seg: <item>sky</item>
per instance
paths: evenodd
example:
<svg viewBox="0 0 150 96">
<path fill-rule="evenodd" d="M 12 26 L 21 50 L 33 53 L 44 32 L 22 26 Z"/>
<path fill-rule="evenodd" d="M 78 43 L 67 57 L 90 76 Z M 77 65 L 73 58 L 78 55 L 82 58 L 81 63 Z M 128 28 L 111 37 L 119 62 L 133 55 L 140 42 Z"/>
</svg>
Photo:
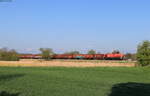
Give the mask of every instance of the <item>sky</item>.
<svg viewBox="0 0 150 96">
<path fill-rule="evenodd" d="M 116 49 L 124 53 L 130 52 L 134 53 L 138 44 L 144 40 L 150 40 L 150 0 L 12 0 L 12 2 L 0 2 L 0 48 L 6 47 L 11 49 L 15 49 L 19 52 L 24 53 L 39 53 L 38 48 L 51 48 L 57 53 L 64 53 L 62 52 L 77 50 L 83 53 L 87 52 L 88 49 L 93 49 L 99 52 L 104 53 L 110 52 Z"/>
</svg>

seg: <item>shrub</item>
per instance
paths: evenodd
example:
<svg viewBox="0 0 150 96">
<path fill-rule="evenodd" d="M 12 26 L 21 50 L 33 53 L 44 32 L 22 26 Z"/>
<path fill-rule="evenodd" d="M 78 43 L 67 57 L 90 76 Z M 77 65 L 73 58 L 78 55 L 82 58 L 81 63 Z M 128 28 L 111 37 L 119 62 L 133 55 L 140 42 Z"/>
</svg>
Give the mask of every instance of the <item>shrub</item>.
<svg viewBox="0 0 150 96">
<path fill-rule="evenodd" d="M 50 60 L 54 54 L 53 50 L 50 48 L 40 48 L 39 50 L 41 51 L 42 57 L 42 58 L 46 60 Z"/>
<path fill-rule="evenodd" d="M 150 41 L 146 40 L 148 41 L 143 41 L 143 43 L 139 44 L 137 51 L 137 55 L 138 65 L 142 66 L 146 66 L 150 65 Z"/>
<path fill-rule="evenodd" d="M 6 48 L 2 48 L 1 50 L 0 48 L 0 60 L 3 61 L 19 61 L 19 57 L 17 52 L 14 50 L 7 50 Z"/>
<path fill-rule="evenodd" d="M 76 54 L 80 54 L 80 52 L 78 51 L 69 51 L 71 52 L 66 52 L 63 54 L 68 54 L 72 55 Z"/>
<path fill-rule="evenodd" d="M 87 54 L 96 54 L 96 51 L 92 49 L 90 50 L 89 50 Z"/>
<path fill-rule="evenodd" d="M 129 59 L 133 61 L 137 60 L 136 59 L 136 54 L 131 53 L 127 53 L 126 55 L 125 53 L 125 59 L 129 60 L 127 59 Z"/>
</svg>

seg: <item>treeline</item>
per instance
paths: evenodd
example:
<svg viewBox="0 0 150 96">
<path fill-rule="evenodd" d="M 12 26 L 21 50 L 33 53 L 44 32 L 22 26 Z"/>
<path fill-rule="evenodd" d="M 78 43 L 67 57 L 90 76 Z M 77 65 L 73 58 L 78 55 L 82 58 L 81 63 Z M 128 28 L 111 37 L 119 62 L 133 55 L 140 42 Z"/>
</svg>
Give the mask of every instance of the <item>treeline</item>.
<svg viewBox="0 0 150 96">
<path fill-rule="evenodd" d="M 42 48 L 38 49 L 41 51 L 42 58 L 46 60 L 50 60 L 54 54 L 55 54 L 51 48 Z M 130 53 L 126 53 L 124 59 L 127 60 L 135 61 L 137 58 L 136 59 L 136 54 Z M 83 54 L 78 51 L 71 51 L 69 52 L 65 52 L 64 54 L 76 55 L 77 54 Z M 96 52 L 96 51 L 92 49 L 90 50 L 85 54 L 102 54 L 100 52 Z M 122 53 L 118 50 L 115 50 L 110 53 L 114 54 L 118 54 Z"/>
<path fill-rule="evenodd" d="M 70 52 L 66 52 L 63 54 L 82 54 L 78 51 L 71 51 Z M 96 51 L 92 49 L 88 51 L 87 54 L 98 54 L 100 52 L 96 52 Z"/>
<path fill-rule="evenodd" d="M 54 55 L 55 55 L 54 51 L 50 48 L 40 48 L 39 50 L 41 51 L 42 59 L 49 60 L 51 60 L 53 56 Z M 82 54 L 78 51 L 69 51 L 71 52 L 66 52 L 63 54 L 68 54 L 73 55 Z M 87 54 L 102 54 L 100 52 L 96 52 L 96 51 L 92 49 L 88 51 Z M 117 50 L 115 50 L 111 53 L 114 54 L 118 54 L 121 53 Z"/>
<path fill-rule="evenodd" d="M 13 49 L 11 50 L 6 49 L 8 48 L 3 48 L 1 49 L 0 50 L 0 61 L 19 61 L 19 57 L 18 53 L 14 50 Z"/>
<path fill-rule="evenodd" d="M 146 40 L 147 41 L 144 41 L 140 44 L 138 45 L 137 49 L 137 53 L 134 54 L 130 53 L 125 54 L 125 59 L 128 60 L 137 61 L 137 64 L 140 66 L 150 66 L 150 41 Z M 53 55 L 54 54 L 55 54 L 52 49 L 48 48 L 44 48 L 40 49 L 43 59 L 50 60 L 48 59 L 52 59 L 49 57 Z M 74 51 L 70 52 L 66 52 L 65 54 L 80 54 L 80 52 L 78 51 Z M 92 49 L 93 50 L 90 50 L 86 53 L 89 54 L 97 54 L 97 53 L 96 51 Z M 114 54 L 118 53 L 117 54 L 121 53 L 117 50 L 115 50 L 111 53 Z"/>
<path fill-rule="evenodd" d="M 137 61 L 139 66 L 150 66 L 150 41 L 146 40 L 147 41 L 144 41 L 138 45 L 137 49 L 137 53 L 134 54 L 130 53 L 125 54 L 125 59 L 128 60 L 135 60 Z M 1 48 L 0 51 L 0 60 L 3 61 L 18 61 L 19 59 L 19 55 L 16 51 L 12 49 L 13 50 L 9 50 L 6 48 Z M 50 60 L 54 54 L 55 54 L 51 48 L 42 48 L 38 49 L 41 51 L 42 58 L 46 60 Z M 100 54 L 100 52 L 96 52 L 96 51 L 92 49 L 88 51 L 87 54 Z M 69 52 L 64 53 L 66 54 L 80 54 L 80 52 L 78 51 L 73 51 Z M 112 52 L 113 54 L 120 53 L 118 50 L 115 50 Z"/>
</svg>

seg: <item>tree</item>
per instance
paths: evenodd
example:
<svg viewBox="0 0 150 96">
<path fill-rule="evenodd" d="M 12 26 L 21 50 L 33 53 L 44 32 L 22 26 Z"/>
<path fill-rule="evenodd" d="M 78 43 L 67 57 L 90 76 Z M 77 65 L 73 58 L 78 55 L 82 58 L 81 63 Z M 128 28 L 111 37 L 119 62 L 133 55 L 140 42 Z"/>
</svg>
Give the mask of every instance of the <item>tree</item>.
<svg viewBox="0 0 150 96">
<path fill-rule="evenodd" d="M 67 52 L 63 54 L 72 54 L 72 55 L 76 54 L 80 54 L 80 52 L 78 51 L 70 51 L 72 52 Z"/>
<path fill-rule="evenodd" d="M 147 41 L 143 41 L 142 43 L 138 45 L 137 52 L 137 56 L 138 64 L 141 66 L 146 66 L 150 65 L 150 41 L 146 40 Z"/>
<path fill-rule="evenodd" d="M 103 54 L 101 52 L 97 52 L 97 54 Z"/>
<path fill-rule="evenodd" d="M 136 54 L 134 53 L 135 54 L 130 53 L 126 53 L 125 55 L 125 59 L 127 59 L 128 61 L 128 59 L 132 60 L 136 60 Z"/>
<path fill-rule="evenodd" d="M 115 50 L 111 53 L 114 54 L 119 54 L 121 52 L 119 50 Z"/>
<path fill-rule="evenodd" d="M 42 57 L 42 58 L 46 60 L 50 60 L 52 57 L 54 53 L 52 49 L 50 48 L 40 48 L 39 50 L 41 51 Z"/>
<path fill-rule="evenodd" d="M 89 50 L 87 54 L 96 54 L 96 51 L 92 49 L 90 50 Z"/>
<path fill-rule="evenodd" d="M 16 51 L 12 49 L 13 50 L 8 50 L 7 48 L 3 48 L 1 49 L 0 50 L 0 60 L 7 61 L 18 61 L 19 60 L 19 56 L 17 52 Z"/>
</svg>

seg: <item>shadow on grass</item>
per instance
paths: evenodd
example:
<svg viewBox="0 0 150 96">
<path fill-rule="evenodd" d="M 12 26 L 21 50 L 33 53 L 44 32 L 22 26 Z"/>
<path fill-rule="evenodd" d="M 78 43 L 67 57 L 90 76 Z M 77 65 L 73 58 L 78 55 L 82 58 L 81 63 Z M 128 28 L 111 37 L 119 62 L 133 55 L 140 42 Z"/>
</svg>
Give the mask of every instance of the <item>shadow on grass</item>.
<svg viewBox="0 0 150 96">
<path fill-rule="evenodd" d="M 127 83 L 123 83 L 117 84 L 113 86 L 111 92 L 108 96 L 150 96 L 150 84 L 140 83 L 136 83 L 131 82 Z"/>
<path fill-rule="evenodd" d="M 0 75 L 0 81 L 5 81 L 10 80 L 24 76 L 24 74 L 13 74 L 5 75 L 7 74 L 4 74 Z M 19 93 L 10 93 L 6 91 L 0 91 L 0 96 L 19 96 L 21 94 Z"/>
<path fill-rule="evenodd" d="M 20 93 L 9 93 L 5 91 L 1 91 L 3 92 L 0 92 L 0 96 L 19 96 Z"/>
<path fill-rule="evenodd" d="M 6 75 L 2 74 L 1 76 L 0 74 L 0 81 L 5 80 L 9 80 L 13 79 L 24 76 L 24 74 L 12 74 Z"/>
</svg>

